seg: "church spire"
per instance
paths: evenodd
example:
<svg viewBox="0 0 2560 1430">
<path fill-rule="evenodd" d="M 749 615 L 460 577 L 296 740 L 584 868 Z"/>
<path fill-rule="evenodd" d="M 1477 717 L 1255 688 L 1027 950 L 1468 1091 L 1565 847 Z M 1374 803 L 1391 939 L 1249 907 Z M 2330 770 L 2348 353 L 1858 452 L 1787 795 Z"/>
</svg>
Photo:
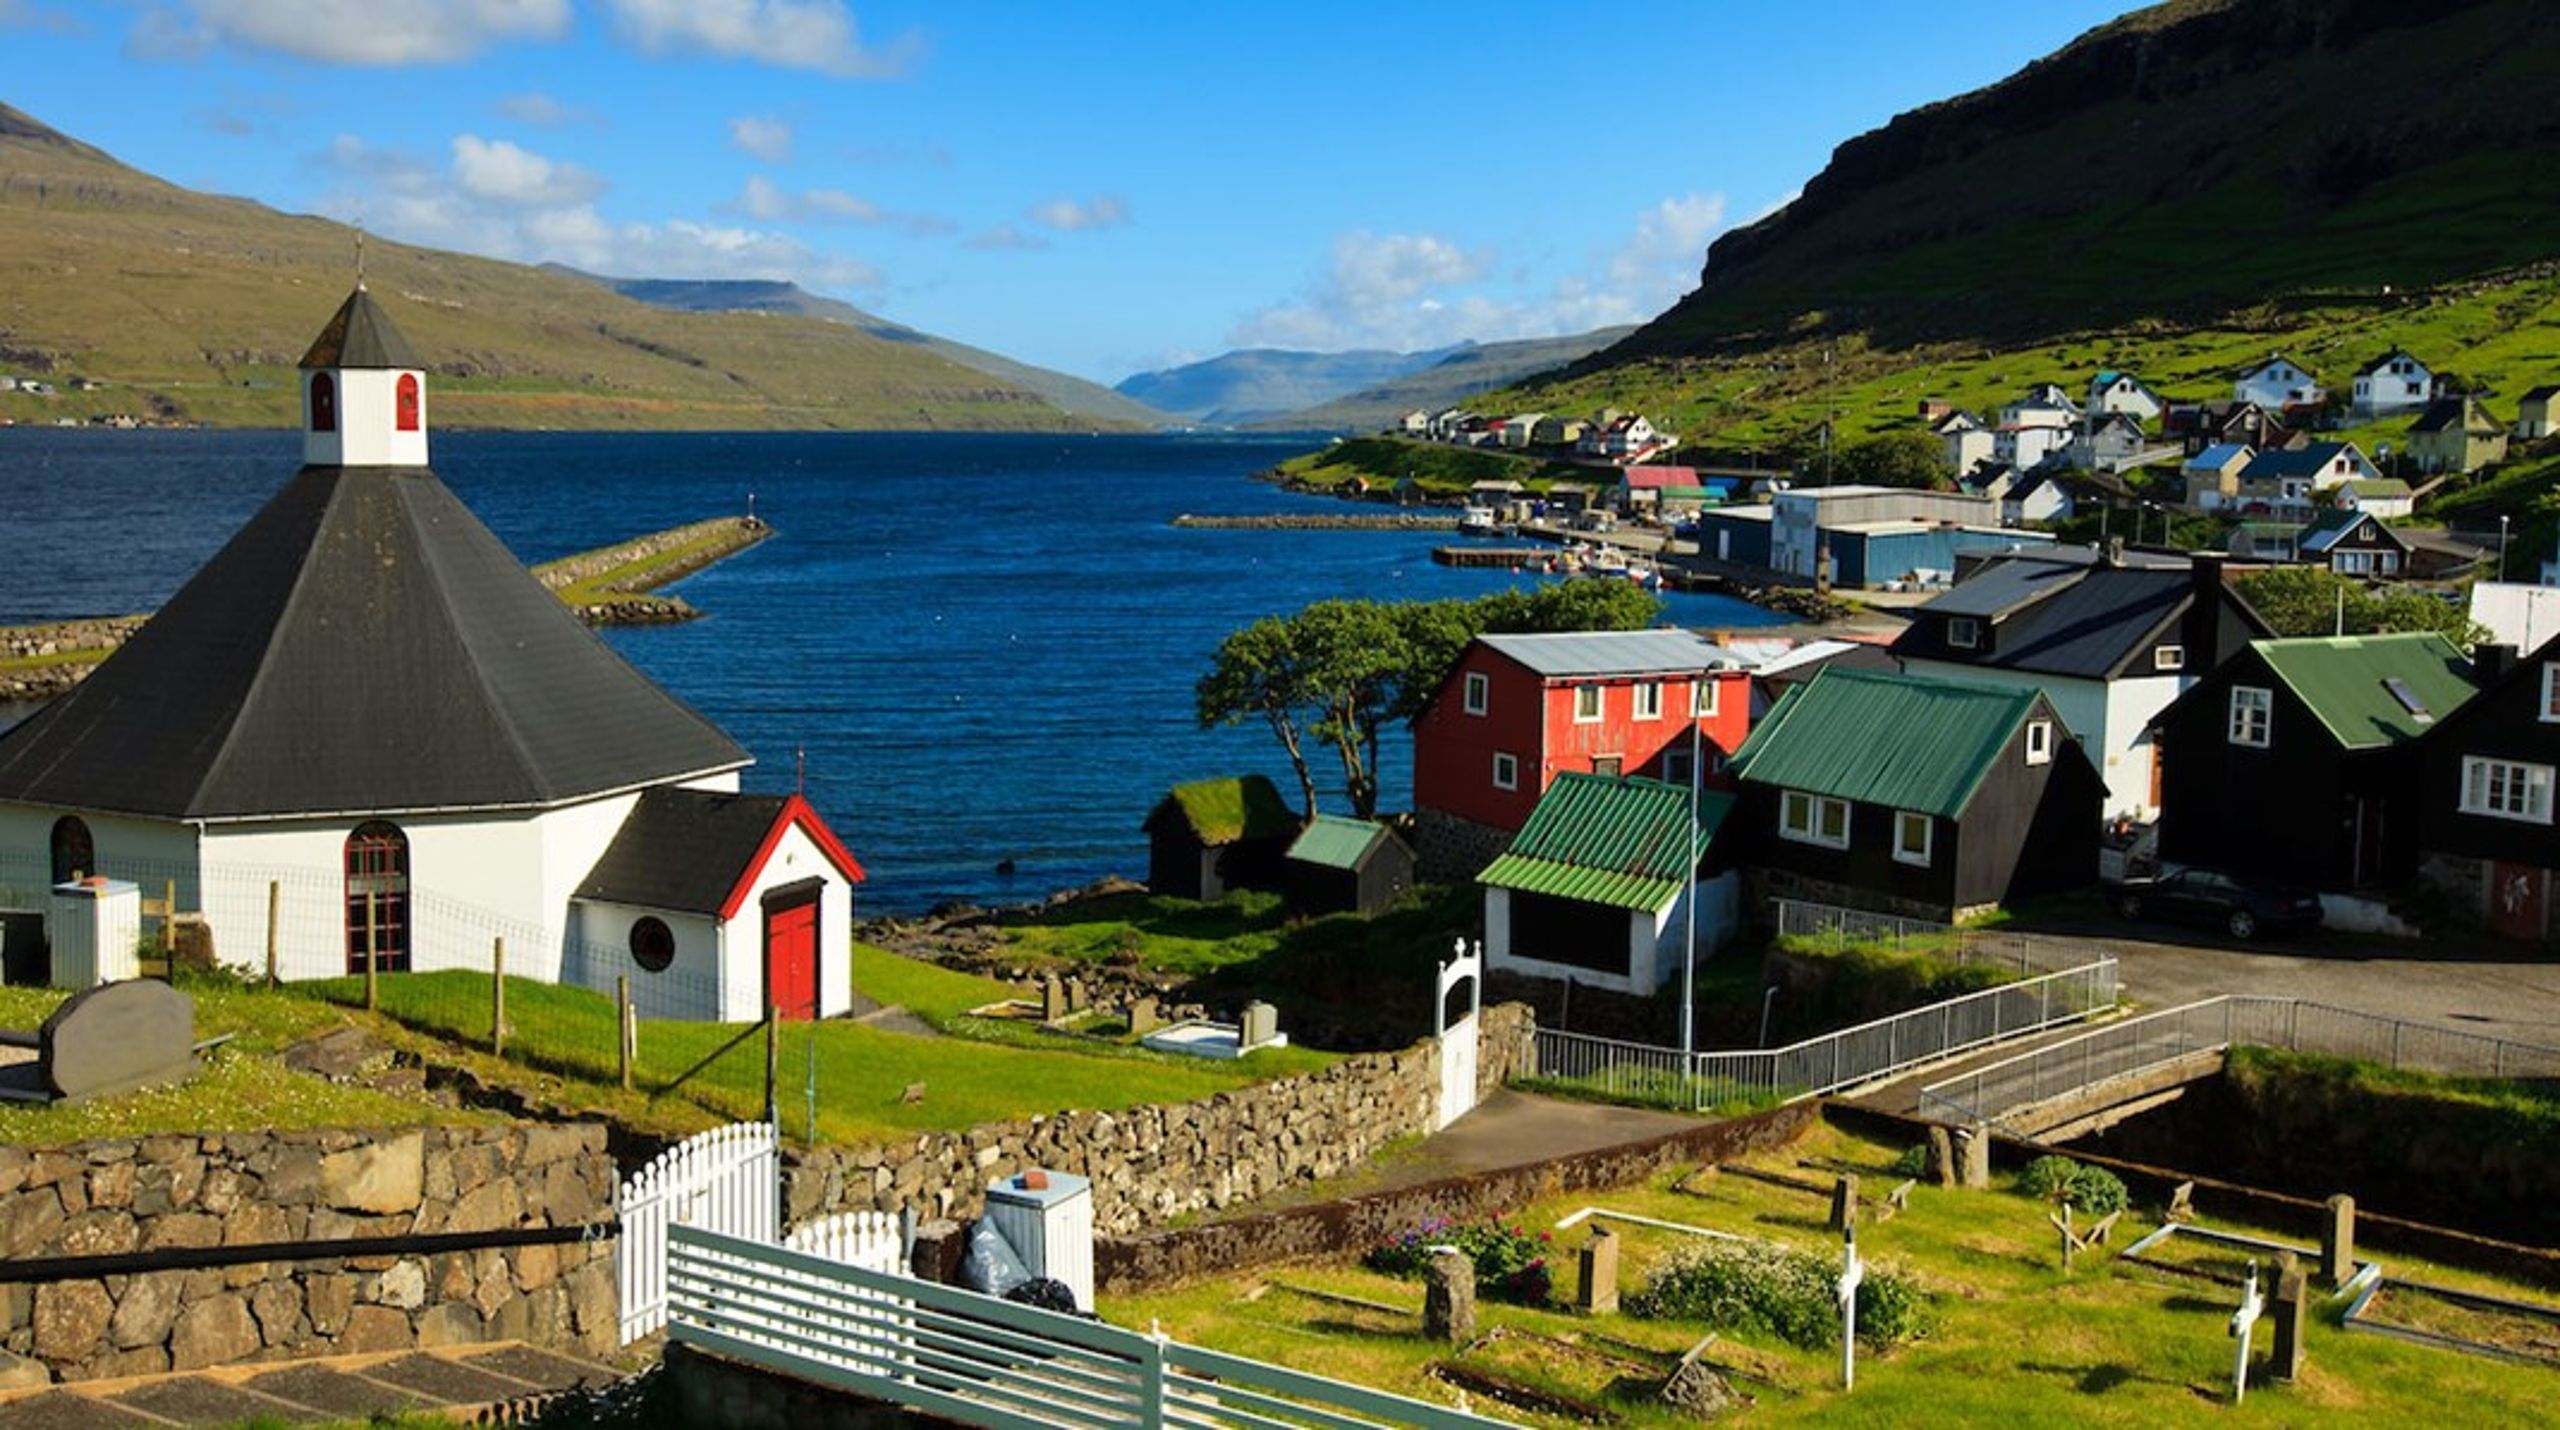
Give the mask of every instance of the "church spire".
<svg viewBox="0 0 2560 1430">
<path fill-rule="evenodd" d="M 357 284 L 300 362 L 305 463 L 320 466 L 426 466 L 428 458 L 423 365 L 380 304 L 367 291 L 362 280 L 360 234 Z"/>
</svg>

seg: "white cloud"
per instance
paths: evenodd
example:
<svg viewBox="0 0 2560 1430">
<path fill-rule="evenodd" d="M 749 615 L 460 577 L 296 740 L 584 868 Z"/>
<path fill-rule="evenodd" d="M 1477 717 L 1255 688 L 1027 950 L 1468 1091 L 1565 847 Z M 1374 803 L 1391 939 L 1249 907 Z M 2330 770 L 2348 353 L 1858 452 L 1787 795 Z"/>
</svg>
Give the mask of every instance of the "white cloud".
<svg viewBox="0 0 2560 1430">
<path fill-rule="evenodd" d="M 969 238 L 963 245 L 974 250 L 995 252 L 1008 251 L 1034 251 L 1046 249 L 1051 246 L 1046 238 L 1023 230 L 1013 223 L 1000 223 Z"/>
<path fill-rule="evenodd" d="M 502 116 L 524 124 L 548 128 L 580 123 L 597 122 L 600 118 L 595 111 L 584 106 L 565 103 L 541 91 L 529 91 L 503 97 L 494 106 Z"/>
<path fill-rule="evenodd" d="M 171 56 L 200 53 L 217 44 L 272 51 L 319 62 L 363 66 L 392 66 L 459 61 L 503 41 L 559 38 L 571 25 L 571 0 L 180 0 L 179 4 L 145 9 L 131 35 L 132 46 L 146 54 Z"/>
<path fill-rule="evenodd" d="M 733 146 L 767 163 L 783 163 L 789 159 L 794 137 L 793 126 L 786 121 L 756 116 L 740 116 L 728 120 L 729 137 Z"/>
<path fill-rule="evenodd" d="M 1115 195 L 1100 195 L 1083 204 L 1063 197 L 1036 204 L 1026 211 L 1026 217 L 1044 227 L 1063 232 L 1092 231 L 1124 226 L 1132 220 L 1125 199 Z"/>
<path fill-rule="evenodd" d="M 505 140 L 485 140 L 465 133 L 452 140 L 452 170 L 455 181 L 471 196 L 501 204 L 539 208 L 555 208 L 588 202 L 605 189 L 601 178 L 586 170 L 549 159 Z"/>
<path fill-rule="evenodd" d="M 337 177 L 337 186 L 316 205 L 325 214 L 363 222 L 368 229 L 400 240 L 524 262 L 554 262 L 613 276 L 785 279 L 820 288 L 878 288 L 884 281 L 876 268 L 848 255 L 820 251 L 789 236 L 758 228 L 675 217 L 652 222 L 609 219 L 592 202 L 601 185 L 590 175 L 509 144 L 459 135 L 445 164 L 405 150 L 374 148 L 351 136 L 340 136 L 315 162 Z"/>
<path fill-rule="evenodd" d="M 840 0 L 608 0 L 624 36 L 642 49 L 654 53 L 697 53 L 856 78 L 892 77 L 902 73 L 922 55 L 922 42 L 911 34 L 877 51 L 862 45 L 853 15 Z"/>
<path fill-rule="evenodd" d="M 788 191 L 763 176 L 754 174 L 747 179 L 738 198 L 727 208 L 762 222 L 806 224 L 846 223 L 871 227 L 885 227 L 920 236 L 948 234 L 958 227 L 951 220 L 935 215 L 894 211 L 841 189 L 815 188 L 799 192 Z"/>
<path fill-rule="evenodd" d="M 1540 291 L 1531 278 L 1516 274 L 1497 287 L 1491 254 L 1437 235 L 1352 232 L 1336 236 L 1326 267 L 1300 297 L 1256 310 L 1230 330 L 1230 344 L 1329 350 L 1369 347 L 1420 350 L 1462 342 L 1575 334 L 1649 319 L 1694 286 L 1707 242 L 1724 227 L 1724 197 L 1692 193 L 1665 199 L 1638 214 L 1629 235 L 1612 250 L 1594 256 L 1588 271 L 1563 274 Z"/>
</svg>

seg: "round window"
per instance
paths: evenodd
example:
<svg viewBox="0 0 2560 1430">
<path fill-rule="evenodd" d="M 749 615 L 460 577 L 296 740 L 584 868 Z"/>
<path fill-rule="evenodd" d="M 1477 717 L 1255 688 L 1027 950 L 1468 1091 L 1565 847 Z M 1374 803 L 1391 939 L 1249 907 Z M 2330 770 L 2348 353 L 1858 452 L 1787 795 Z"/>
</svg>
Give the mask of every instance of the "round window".
<svg viewBox="0 0 2560 1430">
<path fill-rule="evenodd" d="M 632 925 L 629 936 L 629 947 L 634 960 L 645 970 L 652 972 L 663 971 L 671 965 L 675 957 L 676 947 L 672 931 L 664 921 L 654 916 L 644 916 Z"/>
</svg>

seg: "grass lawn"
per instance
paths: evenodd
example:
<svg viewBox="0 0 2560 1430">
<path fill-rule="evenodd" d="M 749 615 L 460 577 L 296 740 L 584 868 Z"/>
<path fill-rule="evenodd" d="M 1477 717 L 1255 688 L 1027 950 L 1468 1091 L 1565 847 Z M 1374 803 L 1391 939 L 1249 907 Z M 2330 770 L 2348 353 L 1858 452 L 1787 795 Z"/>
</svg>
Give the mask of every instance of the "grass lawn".
<svg viewBox="0 0 2560 1430">
<path fill-rule="evenodd" d="M 1196 1060 L 965 1016 L 965 1009 L 1010 996 L 1008 987 L 861 946 L 854 959 L 855 984 L 875 998 L 904 1005 L 954 1035 L 926 1036 L 836 1021 L 786 1024 L 780 1035 L 778 1101 L 786 1130 L 798 1136 L 807 1129 L 807 1091 L 814 1061 L 819 1139 L 848 1143 L 1075 1109 L 1109 1110 L 1143 1103 L 1193 1100 L 1327 1064 L 1330 1056 L 1299 1048 L 1270 1050 L 1231 1063 Z M 618 1094 L 614 1002 L 590 990 L 510 978 L 508 1061 L 597 1088 L 599 1106 L 681 1130 L 691 1111 L 719 1118 L 761 1116 L 764 1095 L 765 1043 L 745 1025 L 643 1019 L 631 1098 Z M 382 1010 L 405 1025 L 454 1040 L 468 1054 L 487 1062 L 488 985 L 484 974 L 444 972 L 382 977 Z M 341 979 L 299 986 L 316 997 L 360 1000 L 361 980 Z M 919 1102 L 903 1100 L 915 1083 L 925 1087 Z"/>
<path fill-rule="evenodd" d="M 58 1107 L 0 1104 L 0 1142 L 45 1145 L 86 1138 L 237 1129 L 283 1130 L 327 1127 L 469 1122 L 471 1114 L 358 1086 L 344 1086 L 284 1068 L 272 1056 L 291 1043 L 361 1017 L 286 990 L 271 992 L 220 980 L 186 980 L 181 985 L 195 1001 L 198 1039 L 234 1034 L 233 1042 L 209 1055 L 203 1071 L 185 1084 Z M 0 987 L 0 1027 L 33 1028 L 68 995 L 60 990 Z"/>
<path fill-rule="evenodd" d="M 1238 890 L 1217 901 L 1205 903 L 1144 893 L 1115 894 L 1007 918 L 1003 933 L 1015 954 L 1033 963 L 1137 962 L 1162 973 L 1193 976 L 1260 959 L 1280 948 L 1290 932 L 1279 894 Z"/>
<path fill-rule="evenodd" d="M 1674 1357 L 1714 1331 L 1706 1359 L 1746 1373 L 1733 1382 L 1757 1401 L 1731 1418 L 1749 1424 L 2153 1426 L 2228 1422 L 2232 1345 L 2225 1332 L 2238 1289 L 2083 1255 L 2075 1275 L 2061 1274 L 2044 1205 L 2005 1190 L 1983 1193 L 1920 1187 L 1902 1216 L 1859 1230 L 1865 1258 L 1912 1275 L 1935 1297 L 1931 1332 L 1887 1354 L 1861 1354 L 1855 1395 L 1838 1390 L 1838 1350 L 1803 1350 L 1763 1333 L 1619 1315 L 1596 1322 L 1565 1312 L 1480 1303 L 1479 1327 L 1506 1335 L 1459 1358 L 1464 1365 L 1592 1402 L 1640 1427 L 1696 1424 L 1642 1398 Z M 1450 1352 L 1419 1337 L 1420 1284 L 1370 1273 L 1349 1261 L 1238 1273 L 1171 1291 L 1106 1300 L 1107 1318 L 1140 1329 L 1157 1320 L 1177 1339 L 1296 1366 L 1446 1404 L 1457 1392 L 1426 1371 Z M 2473 1424 L 2542 1422 L 2553 1372 L 2345 1332 L 2336 1323 L 2343 1301 L 2316 1300 L 2307 1377 L 2293 1387 L 2259 1383 L 2237 1415 L 2268 1424 L 2300 1424 L 2352 1414 L 2367 1424 L 2425 1423 L 2456 1405 Z M 1826 1198 L 1733 1176 L 1700 1178 L 1703 1195 L 1675 1191 L 1676 1171 L 1634 1188 L 1541 1200 L 1512 1219 L 1535 1231 L 1587 1205 L 1780 1241 L 1836 1258 L 1838 1241 L 1822 1229 Z M 1822 1128 L 1794 1147 L 1749 1162 L 1828 1184 L 1829 1170 L 1798 1167 L 1798 1157 L 1833 1157 L 1858 1168 L 1871 1198 L 1896 1183 L 1885 1167 L 1901 1149 Z M 1620 1223 L 1621 1287 L 1632 1292 L 1686 1236 Z M 1557 1305 L 1571 1303 L 1580 1228 L 1554 1233 Z M 2478 1288 L 2485 1280 L 2392 1258 L 2392 1273 Z M 1392 1315 L 1310 1297 L 1288 1287 L 1311 1288 L 1407 1308 Z M 1533 1424 L 1574 1423 L 1477 1398 L 1478 1409 Z M 2140 1207 L 2118 1229 L 2121 1247 L 2158 1224 Z M 2257 1346 L 2263 1363 L 2273 1326 L 2262 1322 Z M 2549 1298 L 2509 1285 L 2502 1293 L 2539 1302 Z"/>
</svg>

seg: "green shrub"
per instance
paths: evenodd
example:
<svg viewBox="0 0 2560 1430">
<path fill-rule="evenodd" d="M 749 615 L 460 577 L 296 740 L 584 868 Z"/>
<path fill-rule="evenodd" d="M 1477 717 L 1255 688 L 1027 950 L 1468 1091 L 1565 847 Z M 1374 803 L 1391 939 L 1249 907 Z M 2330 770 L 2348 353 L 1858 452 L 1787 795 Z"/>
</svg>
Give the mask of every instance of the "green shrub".
<svg viewBox="0 0 2560 1430">
<path fill-rule="evenodd" d="M 2057 1201 L 2063 1199 L 2075 1176 L 2083 1169 L 2076 1161 L 2057 1155 L 2047 1155 L 2036 1158 L 2021 1173 L 2018 1189 L 2024 1194 L 2041 1201 Z"/>
<path fill-rule="evenodd" d="M 2103 1216 L 2123 1211 L 2129 1206 L 2129 1194 L 2123 1181 L 2106 1168 L 2084 1165 L 2077 1169 L 2069 1185 L 2068 1200 L 2075 1209 L 2094 1216 Z"/>
<path fill-rule="evenodd" d="M 1623 1307 L 1639 1318 L 1695 1320 L 1727 1331 L 1762 1332 L 1802 1348 L 1821 1349 L 1838 1345 L 1840 1326 L 1836 1287 L 1839 1265 L 1829 1257 L 1763 1243 L 1711 1242 L 1677 1251 Z M 1871 1262 L 1857 1292 L 1859 1341 L 1873 1349 L 1885 1349 L 1925 1334 L 1933 1312 L 1928 1297 L 1906 1275 Z"/>
<path fill-rule="evenodd" d="M 1930 1152 L 1928 1144 L 1920 1143 L 1905 1148 L 1890 1164 L 1888 1170 L 1893 1175 L 1908 1178 L 1917 1178 L 1927 1174 Z"/>
<path fill-rule="evenodd" d="M 1479 1293 L 1494 1299 L 1527 1305 L 1545 1304 L 1552 1292 L 1552 1271 L 1547 1260 L 1553 1237 L 1544 1231 L 1533 1236 L 1519 1228 L 1496 1221 L 1463 1225 L 1444 1218 L 1433 1218 L 1370 1249 L 1362 1260 L 1367 1269 L 1403 1278 L 1419 1277 L 1427 1266 L 1434 1246 L 1451 1245 L 1469 1257 L 1474 1266 Z"/>
</svg>

